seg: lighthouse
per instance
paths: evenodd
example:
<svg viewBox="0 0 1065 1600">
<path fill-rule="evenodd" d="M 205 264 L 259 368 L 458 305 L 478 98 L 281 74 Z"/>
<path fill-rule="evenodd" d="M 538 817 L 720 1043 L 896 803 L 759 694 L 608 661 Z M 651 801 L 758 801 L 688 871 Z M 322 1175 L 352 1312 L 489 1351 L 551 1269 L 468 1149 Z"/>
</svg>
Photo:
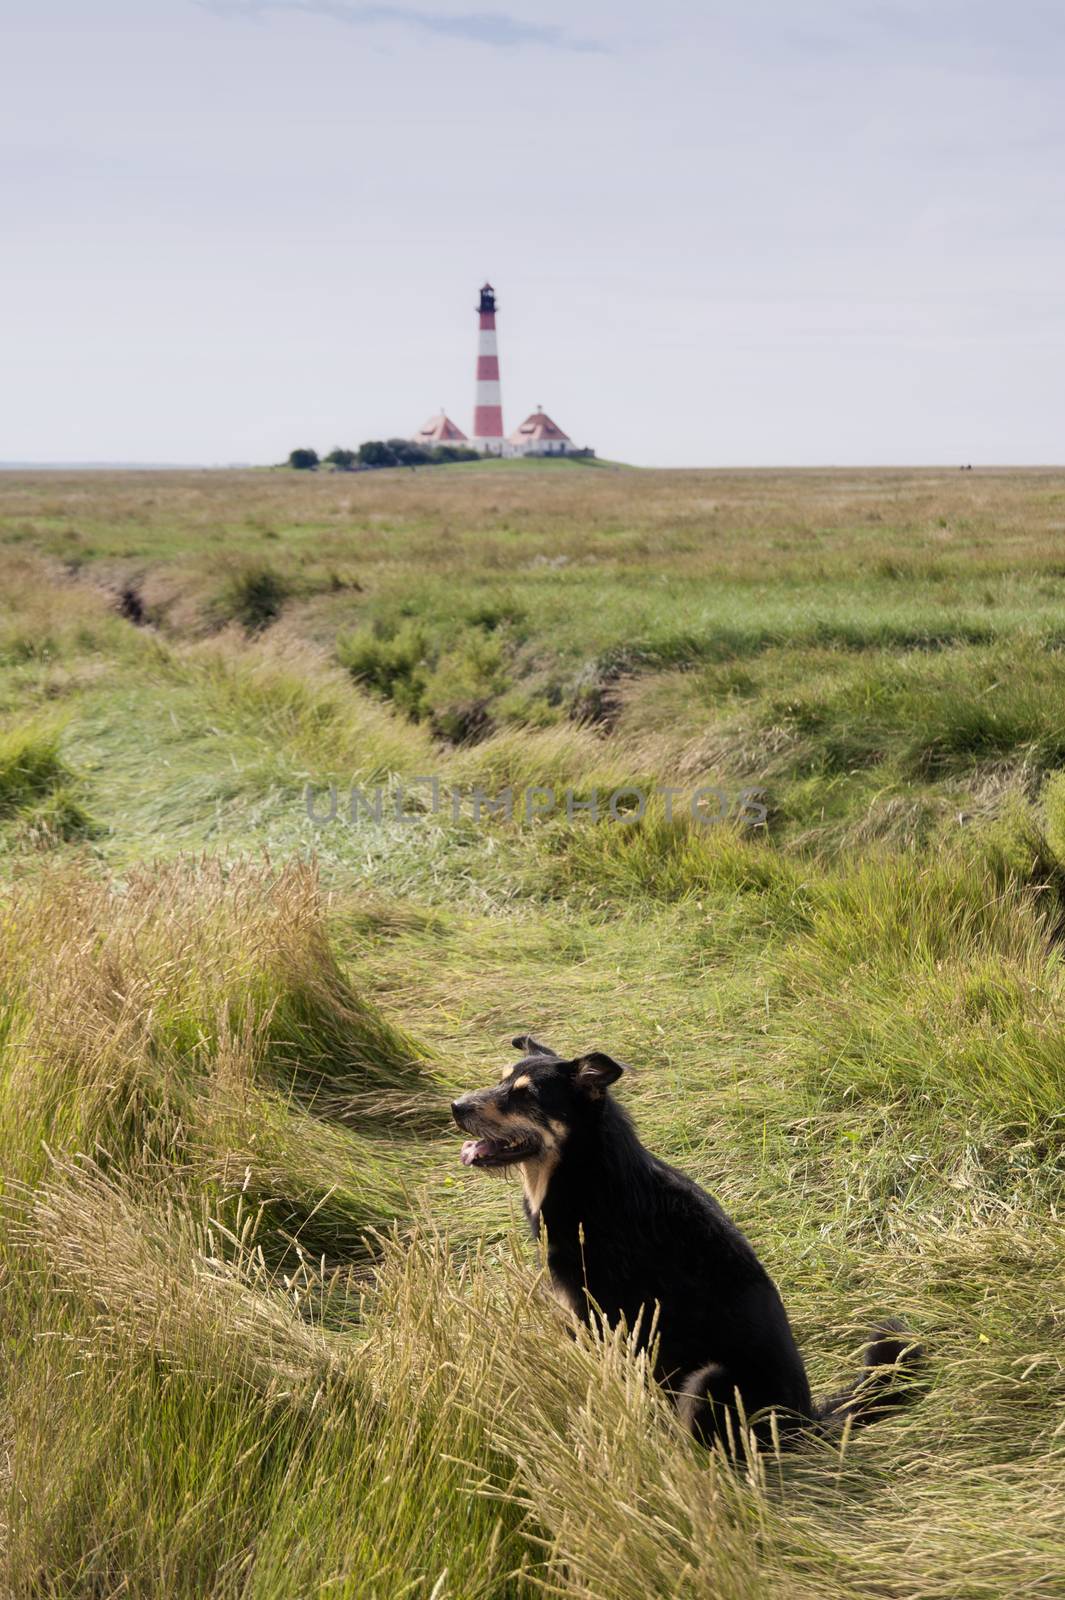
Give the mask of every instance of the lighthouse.
<svg viewBox="0 0 1065 1600">
<path fill-rule="evenodd" d="M 480 291 L 478 356 L 477 361 L 475 407 L 473 431 L 475 445 L 487 454 L 502 454 L 504 446 L 498 352 L 496 337 L 496 305 L 494 289 L 490 283 L 485 283 Z"/>
<path fill-rule="evenodd" d="M 413 442 L 430 452 L 429 460 L 468 460 L 473 453 L 495 457 L 548 457 L 559 456 L 594 457 L 595 451 L 589 448 L 577 448 L 572 438 L 539 406 L 508 436 L 504 435 L 498 352 L 496 338 L 496 294 L 490 282 L 481 287 L 478 309 L 479 326 L 474 418 L 471 437 L 467 437 L 443 409 L 427 421 L 413 437 Z"/>
</svg>

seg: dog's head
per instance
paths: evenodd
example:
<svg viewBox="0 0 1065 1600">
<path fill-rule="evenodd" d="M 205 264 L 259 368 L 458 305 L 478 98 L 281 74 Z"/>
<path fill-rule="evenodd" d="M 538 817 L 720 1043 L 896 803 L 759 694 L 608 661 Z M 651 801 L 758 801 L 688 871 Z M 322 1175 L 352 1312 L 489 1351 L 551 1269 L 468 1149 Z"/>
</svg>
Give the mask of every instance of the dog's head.
<svg viewBox="0 0 1065 1600">
<path fill-rule="evenodd" d="M 462 1146 L 461 1159 L 465 1165 L 487 1168 L 503 1168 L 557 1154 L 574 1129 L 596 1114 L 608 1089 L 624 1070 L 621 1064 L 601 1052 L 591 1052 L 566 1061 L 527 1034 L 513 1039 L 513 1047 L 523 1052 L 521 1060 L 505 1069 L 499 1084 L 469 1093 L 452 1102 L 452 1111 L 458 1125 L 470 1136 Z"/>
</svg>

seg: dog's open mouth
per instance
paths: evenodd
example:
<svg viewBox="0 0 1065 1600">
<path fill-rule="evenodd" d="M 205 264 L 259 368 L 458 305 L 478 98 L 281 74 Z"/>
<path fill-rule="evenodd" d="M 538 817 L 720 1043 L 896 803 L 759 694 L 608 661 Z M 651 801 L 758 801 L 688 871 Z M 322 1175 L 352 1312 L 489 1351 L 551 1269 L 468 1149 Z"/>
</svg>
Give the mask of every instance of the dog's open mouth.
<svg viewBox="0 0 1065 1600">
<path fill-rule="evenodd" d="M 527 1159 L 536 1152 L 537 1142 L 527 1138 L 507 1141 L 502 1139 L 479 1138 L 465 1140 L 459 1153 L 464 1166 L 505 1166 Z"/>
</svg>

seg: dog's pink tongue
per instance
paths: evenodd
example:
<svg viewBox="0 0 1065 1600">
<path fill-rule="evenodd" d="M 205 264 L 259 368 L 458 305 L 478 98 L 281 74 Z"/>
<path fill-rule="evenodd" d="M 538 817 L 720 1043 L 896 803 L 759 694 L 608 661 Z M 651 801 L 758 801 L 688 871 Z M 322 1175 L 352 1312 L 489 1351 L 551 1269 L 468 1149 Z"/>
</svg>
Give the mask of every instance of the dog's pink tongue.
<svg viewBox="0 0 1065 1600">
<path fill-rule="evenodd" d="M 460 1157 L 463 1164 L 467 1166 L 473 1163 L 476 1158 L 487 1155 L 490 1148 L 489 1141 L 471 1139 L 464 1142 L 461 1148 Z"/>
</svg>

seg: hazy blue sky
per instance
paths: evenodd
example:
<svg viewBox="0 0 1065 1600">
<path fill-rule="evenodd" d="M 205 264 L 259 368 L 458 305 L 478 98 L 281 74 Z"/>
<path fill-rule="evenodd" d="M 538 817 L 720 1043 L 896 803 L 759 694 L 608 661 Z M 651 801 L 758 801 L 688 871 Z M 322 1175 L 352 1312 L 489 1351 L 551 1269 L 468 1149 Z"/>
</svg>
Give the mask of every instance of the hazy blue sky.
<svg viewBox="0 0 1065 1600">
<path fill-rule="evenodd" d="M 661 464 L 1065 461 L 1065 7 L 1060 0 L 654 0 L 415 0 L 402 5 L 310 0 L 0 0 L 0 459 L 274 460 L 304 441 L 320 448 L 414 429 L 442 402 L 467 430 L 472 413 L 476 290 L 486 276 L 497 285 L 504 409 L 508 429 L 540 401 L 577 440 L 624 459 Z"/>
</svg>

